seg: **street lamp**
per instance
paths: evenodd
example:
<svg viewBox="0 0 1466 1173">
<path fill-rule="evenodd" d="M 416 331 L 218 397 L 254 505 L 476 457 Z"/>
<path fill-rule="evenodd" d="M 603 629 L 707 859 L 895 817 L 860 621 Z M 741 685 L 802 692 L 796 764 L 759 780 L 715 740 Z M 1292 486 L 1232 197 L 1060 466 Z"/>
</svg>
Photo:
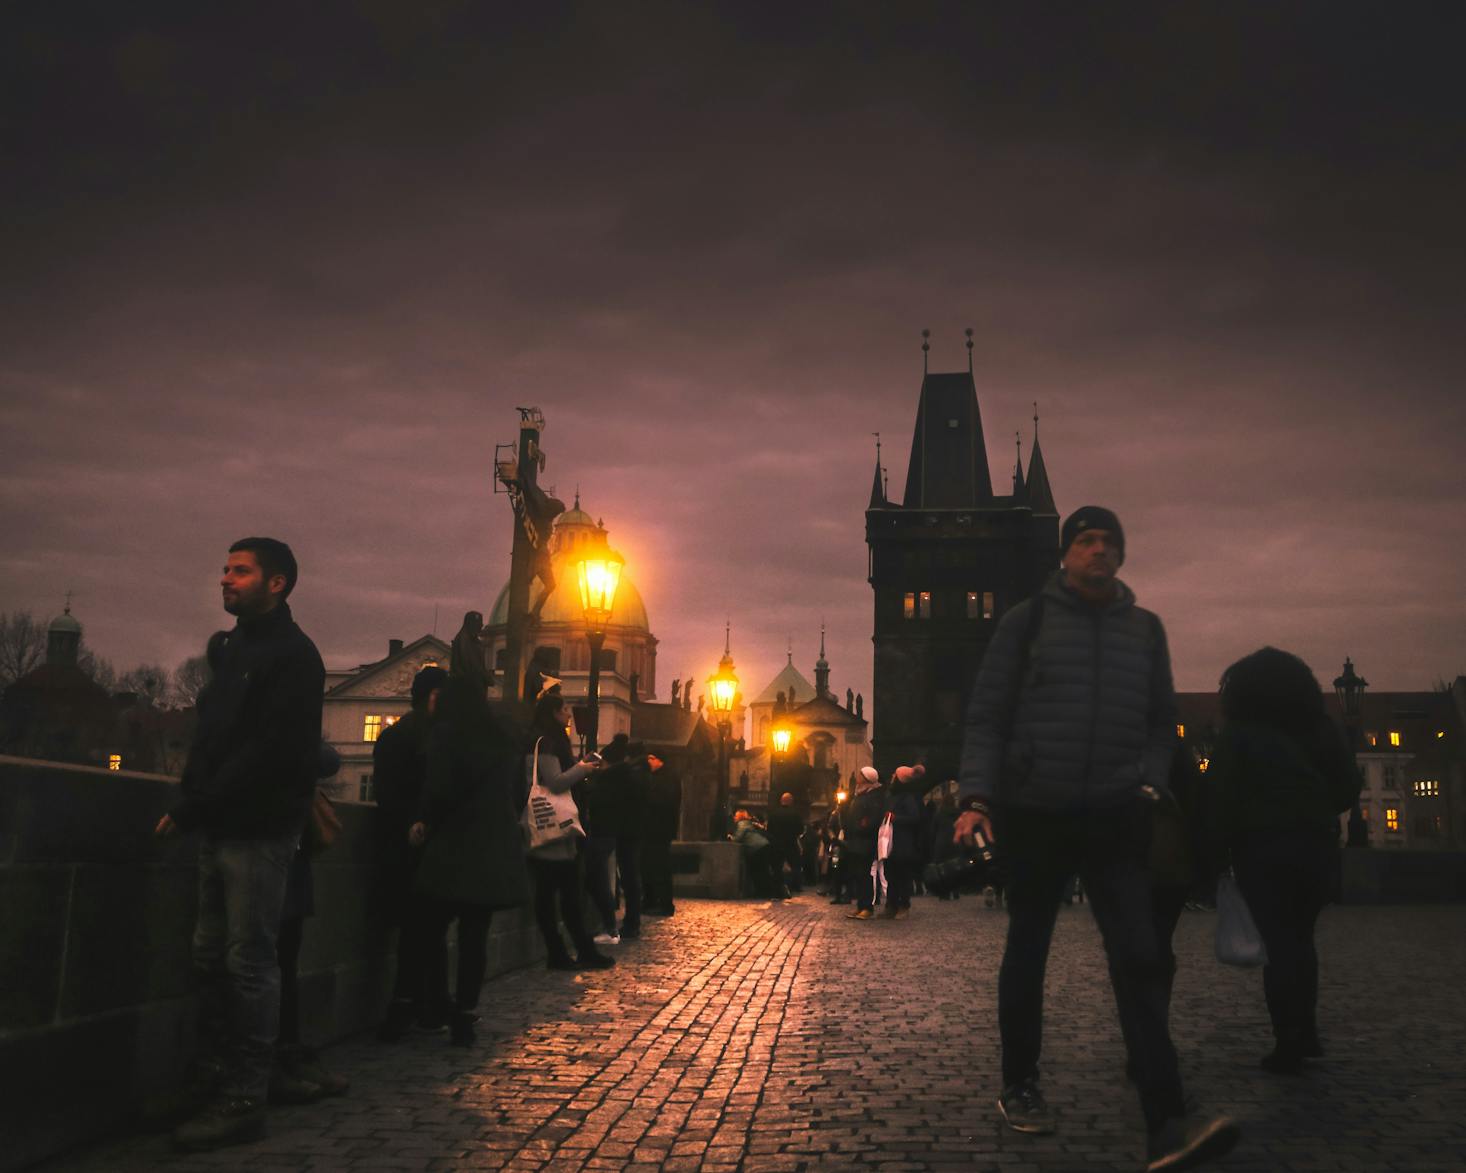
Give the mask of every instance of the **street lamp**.
<svg viewBox="0 0 1466 1173">
<path fill-rule="evenodd" d="M 722 841 L 728 835 L 728 766 L 727 747 L 731 729 L 731 716 L 738 694 L 738 682 L 730 649 L 730 624 L 725 626 L 725 650 L 716 672 L 707 680 L 707 696 L 714 715 L 719 735 L 719 759 L 715 807 L 711 818 L 710 837 L 713 841 Z"/>
<path fill-rule="evenodd" d="M 1361 746 L 1360 728 L 1362 695 L 1368 686 L 1368 682 L 1356 674 L 1351 659 L 1346 656 L 1343 673 L 1333 681 L 1343 715 L 1351 759 Z M 1346 843 L 1350 847 L 1369 847 L 1368 827 L 1362 815 L 1360 801 L 1357 796 L 1349 814 Z"/>
<path fill-rule="evenodd" d="M 769 807 L 775 805 L 779 799 L 776 790 L 776 769 L 778 758 L 787 752 L 791 743 L 792 731 L 787 725 L 781 723 L 775 725 L 770 734 L 771 746 L 769 781 Z"/>
<path fill-rule="evenodd" d="M 624 559 L 606 545 L 602 544 L 581 557 L 576 564 L 581 603 L 591 655 L 587 702 L 588 708 L 588 728 L 585 732 L 585 750 L 589 752 L 598 749 L 598 702 L 600 663 L 607 628 L 611 617 Z"/>
</svg>

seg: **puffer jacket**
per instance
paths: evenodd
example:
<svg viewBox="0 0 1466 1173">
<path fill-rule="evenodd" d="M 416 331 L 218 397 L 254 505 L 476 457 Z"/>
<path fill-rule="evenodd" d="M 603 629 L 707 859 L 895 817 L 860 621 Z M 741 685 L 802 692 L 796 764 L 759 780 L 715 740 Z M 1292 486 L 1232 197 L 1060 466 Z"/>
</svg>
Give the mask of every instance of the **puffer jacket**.
<svg viewBox="0 0 1466 1173">
<path fill-rule="evenodd" d="M 1067 585 L 1060 570 L 1045 585 L 1042 619 L 1017 683 L 1032 600 L 1015 605 L 1001 620 L 982 662 L 968 705 L 959 781 L 960 796 L 1027 810 L 1069 813 L 1116 807 L 1137 797 L 1143 783 L 1165 793 L 1173 747 L 1176 707 L 1169 656 L 1163 628 L 1156 616 L 1136 606 L 1134 593 L 1119 580 L 1115 599 L 1099 606 L 1080 599 Z M 1017 682 L 1016 712 L 1010 716 Z"/>
</svg>

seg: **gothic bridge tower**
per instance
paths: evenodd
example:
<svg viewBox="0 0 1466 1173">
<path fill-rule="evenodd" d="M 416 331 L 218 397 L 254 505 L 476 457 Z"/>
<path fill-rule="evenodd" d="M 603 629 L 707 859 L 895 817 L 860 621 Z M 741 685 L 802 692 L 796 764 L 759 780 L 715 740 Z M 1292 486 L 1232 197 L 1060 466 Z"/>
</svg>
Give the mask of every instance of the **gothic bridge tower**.
<svg viewBox="0 0 1466 1173">
<path fill-rule="evenodd" d="M 885 776 L 899 764 L 923 762 L 943 779 L 956 777 L 966 703 L 975 674 L 997 623 L 1006 610 L 1038 589 L 1057 565 L 1059 520 L 1037 436 L 1037 423 L 1026 477 L 1019 458 L 1014 468 L 1012 493 L 998 496 L 993 490 L 973 374 L 969 329 L 967 372 L 923 374 L 904 492 L 900 502 L 888 498 L 878 441 L 876 470 L 867 513 L 868 579 L 874 591 L 873 755 L 876 768 Z"/>
</svg>

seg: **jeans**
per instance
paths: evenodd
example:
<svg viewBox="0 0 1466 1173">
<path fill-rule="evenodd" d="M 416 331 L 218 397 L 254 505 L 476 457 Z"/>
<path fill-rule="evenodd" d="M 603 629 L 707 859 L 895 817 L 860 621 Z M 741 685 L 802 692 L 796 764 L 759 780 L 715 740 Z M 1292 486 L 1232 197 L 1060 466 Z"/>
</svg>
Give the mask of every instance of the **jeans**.
<svg viewBox="0 0 1466 1173">
<path fill-rule="evenodd" d="M 1155 932 L 1148 861 L 1151 809 L 1138 801 L 1119 809 L 1075 814 L 1052 814 L 1009 810 L 1000 819 L 994 835 L 1005 864 L 1009 928 L 999 979 L 999 1018 L 1004 1086 L 1038 1078 L 1042 1038 L 1043 992 L 1047 958 L 1058 907 L 1074 874 L 1083 882 L 1108 955 L 1112 987 L 1148 1130 L 1154 1132 L 1168 1119 L 1185 1113 L 1181 1080 L 1167 1022 L 1169 971 Z"/>
<path fill-rule="evenodd" d="M 559 928 L 559 919 L 562 918 L 580 957 L 595 956 L 597 952 L 591 936 L 586 930 L 581 912 L 580 899 L 579 861 L 575 859 L 563 860 L 543 860 L 530 855 L 527 862 L 535 885 L 534 902 L 535 915 L 551 962 L 562 963 L 571 960 Z"/>
<path fill-rule="evenodd" d="M 198 861 L 198 912 L 193 944 L 193 961 L 204 987 L 200 1010 L 201 1043 L 221 1065 L 223 1073 L 219 1091 L 226 1096 L 263 1100 L 267 1090 L 279 1024 L 281 987 L 277 942 L 289 868 L 301 835 L 299 831 L 267 839 L 219 839 L 205 835 Z"/>
<path fill-rule="evenodd" d="M 1318 961 L 1313 929 L 1326 900 L 1338 850 L 1334 828 L 1317 831 L 1303 830 L 1252 834 L 1233 846 L 1233 860 L 1237 881 L 1268 952 L 1268 960 L 1263 970 L 1264 993 L 1278 1048 L 1284 1053 L 1294 1053 L 1317 1034 Z"/>
</svg>

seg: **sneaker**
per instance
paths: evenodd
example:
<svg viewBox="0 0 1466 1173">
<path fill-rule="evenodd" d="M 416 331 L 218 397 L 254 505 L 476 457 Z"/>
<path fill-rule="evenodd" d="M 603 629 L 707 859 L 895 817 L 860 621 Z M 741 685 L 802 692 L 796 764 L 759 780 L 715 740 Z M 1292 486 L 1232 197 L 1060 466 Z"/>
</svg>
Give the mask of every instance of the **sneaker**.
<svg viewBox="0 0 1466 1173">
<path fill-rule="evenodd" d="M 998 1099 L 998 1108 L 1009 1128 L 1015 1131 L 1034 1134 L 1050 1134 L 1054 1128 L 1052 1116 L 1035 1080 L 1028 1080 L 1009 1086 Z"/>
<path fill-rule="evenodd" d="M 868 920 L 874 917 L 873 909 L 865 908 L 861 908 L 846 914 L 846 919 Z"/>
<path fill-rule="evenodd" d="M 1224 1155 L 1234 1147 L 1241 1134 L 1237 1123 L 1224 1115 L 1209 1117 L 1173 1117 L 1147 1139 L 1147 1173 L 1191 1168 L 1207 1160 Z"/>
<path fill-rule="evenodd" d="M 620 935 L 606 932 L 602 932 L 593 936 L 593 942 L 598 945 L 616 945 L 620 944 L 621 939 Z"/>
<path fill-rule="evenodd" d="M 176 1147 L 186 1151 L 203 1151 L 255 1141 L 264 1137 L 266 1124 L 266 1108 L 261 1100 L 242 1097 L 219 1097 L 174 1131 L 173 1140 Z"/>
</svg>

